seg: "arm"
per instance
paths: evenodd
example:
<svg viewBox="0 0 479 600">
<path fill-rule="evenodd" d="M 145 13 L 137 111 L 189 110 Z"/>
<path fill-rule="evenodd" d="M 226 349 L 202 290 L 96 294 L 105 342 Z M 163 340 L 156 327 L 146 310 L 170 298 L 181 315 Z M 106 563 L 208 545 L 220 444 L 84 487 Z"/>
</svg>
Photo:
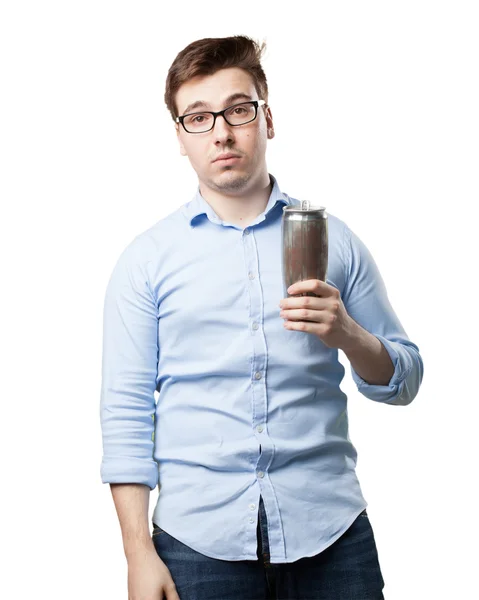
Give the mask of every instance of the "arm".
<svg viewBox="0 0 479 600">
<path fill-rule="evenodd" d="M 155 398 L 158 358 L 158 329 L 157 306 L 150 289 L 145 254 L 152 251 L 136 238 L 123 252 L 115 265 L 107 287 L 104 305 L 102 373 L 100 411 L 103 445 L 103 457 L 101 467 L 102 483 L 117 483 L 142 484 L 154 490 L 158 482 L 158 466 L 153 457 L 154 449 L 154 432 Z"/>
<path fill-rule="evenodd" d="M 111 489 L 121 528 L 125 554 L 128 565 L 128 598 L 144 598 L 174 600 L 180 600 L 177 592 L 175 583 L 168 568 L 158 555 L 153 540 L 150 536 L 148 524 L 148 510 L 150 490 L 147 485 L 137 484 L 111 484 Z"/>
<path fill-rule="evenodd" d="M 346 227 L 344 242 L 346 261 L 345 288 L 343 294 L 343 303 L 348 313 L 356 324 L 353 328 L 357 334 L 352 338 L 355 342 L 343 350 L 351 361 L 351 373 L 359 391 L 366 397 L 372 400 L 389 404 L 404 405 L 411 403 L 417 394 L 423 377 L 423 363 L 418 348 L 408 337 L 389 301 L 385 285 L 377 266 L 370 252 L 356 234 Z M 390 365 L 384 352 L 388 354 Z"/>
<path fill-rule="evenodd" d="M 111 484 L 110 487 L 120 524 L 125 554 L 128 561 L 139 555 L 149 551 L 155 551 L 153 542 L 150 534 L 148 522 L 149 497 L 150 493 L 149 487 L 141 484 Z"/>
<path fill-rule="evenodd" d="M 341 347 L 350 362 L 352 369 L 366 382 L 371 385 L 387 386 L 393 376 L 394 370 L 394 365 L 384 345 L 380 342 L 378 338 L 371 334 L 351 319 L 351 327 L 352 335 L 348 341 L 348 347 Z"/>
</svg>

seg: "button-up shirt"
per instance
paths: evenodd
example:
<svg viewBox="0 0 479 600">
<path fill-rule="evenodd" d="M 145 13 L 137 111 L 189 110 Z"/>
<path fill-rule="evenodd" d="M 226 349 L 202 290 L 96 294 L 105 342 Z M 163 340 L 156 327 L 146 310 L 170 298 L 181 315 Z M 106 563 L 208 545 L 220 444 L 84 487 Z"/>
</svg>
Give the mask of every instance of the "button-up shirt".
<svg viewBox="0 0 479 600">
<path fill-rule="evenodd" d="M 345 372 L 335 348 L 329 348 L 312 332 L 284 329 L 279 303 L 286 296 L 282 275 L 281 225 L 284 205 L 300 206 L 302 202 L 282 192 L 275 177 L 269 175 L 273 186 L 265 210 L 245 227 L 222 220 L 202 196 L 198 187 L 193 198 L 134 238 L 121 253 L 108 282 L 104 306 L 102 378 L 100 411 L 103 442 L 101 476 L 103 483 L 141 483 L 159 491 L 152 521 L 185 545 L 209 557 L 227 560 L 257 560 L 257 521 L 260 494 L 266 509 L 271 563 L 290 562 L 318 554 L 340 537 L 367 505 L 355 472 L 357 452 L 348 435 L 347 395 L 339 388 Z M 394 405 L 408 405 L 415 397 L 422 381 L 423 366 L 418 347 L 410 341 L 390 303 L 380 273 L 367 247 L 342 220 L 328 212 L 328 259 L 327 282 L 338 289 L 349 316 L 383 343 L 395 367 L 388 385 L 371 385 L 350 368 L 359 392 L 372 401 Z"/>
</svg>

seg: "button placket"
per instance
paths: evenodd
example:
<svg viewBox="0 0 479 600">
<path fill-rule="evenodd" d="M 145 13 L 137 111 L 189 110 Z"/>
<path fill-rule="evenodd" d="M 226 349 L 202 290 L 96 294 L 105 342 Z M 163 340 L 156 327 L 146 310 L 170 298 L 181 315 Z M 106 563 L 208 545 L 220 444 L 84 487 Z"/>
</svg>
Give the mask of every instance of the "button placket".
<svg viewBox="0 0 479 600">
<path fill-rule="evenodd" d="M 249 311 L 248 320 L 251 336 L 251 353 L 250 372 L 251 384 L 250 391 L 253 404 L 251 416 L 253 435 L 260 441 L 263 448 L 256 466 L 256 474 L 258 485 L 262 487 L 269 484 L 265 470 L 270 462 L 272 450 L 266 429 L 267 419 L 267 391 L 266 387 L 267 351 L 263 322 L 264 302 L 263 292 L 260 277 L 258 250 L 256 243 L 256 236 L 262 235 L 260 230 L 256 235 L 256 229 L 249 232 L 244 231 L 243 244 L 245 263 L 245 279 L 250 302 L 247 307 Z M 259 523 L 257 514 L 253 516 L 250 511 L 258 512 L 257 503 L 250 503 L 247 517 L 250 523 Z"/>
</svg>

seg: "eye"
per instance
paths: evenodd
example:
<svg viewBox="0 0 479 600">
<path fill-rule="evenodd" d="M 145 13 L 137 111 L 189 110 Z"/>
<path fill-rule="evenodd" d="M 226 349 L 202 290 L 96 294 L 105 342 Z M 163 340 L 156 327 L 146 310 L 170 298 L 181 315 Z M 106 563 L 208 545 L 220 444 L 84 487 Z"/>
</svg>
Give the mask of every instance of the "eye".
<svg viewBox="0 0 479 600">
<path fill-rule="evenodd" d="M 195 127 L 200 125 L 204 125 L 211 120 L 212 116 L 208 113 L 193 113 L 185 118 L 185 123 L 190 127 Z"/>
</svg>

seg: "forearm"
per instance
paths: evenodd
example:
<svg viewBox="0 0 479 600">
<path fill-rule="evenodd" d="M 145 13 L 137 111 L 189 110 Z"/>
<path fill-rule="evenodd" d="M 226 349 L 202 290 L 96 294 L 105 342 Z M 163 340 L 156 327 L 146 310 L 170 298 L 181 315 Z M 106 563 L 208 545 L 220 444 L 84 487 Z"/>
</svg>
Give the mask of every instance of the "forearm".
<svg viewBox="0 0 479 600">
<path fill-rule="evenodd" d="M 125 554 L 127 561 L 142 553 L 154 549 L 149 528 L 148 520 L 149 500 L 150 490 L 147 485 L 139 484 L 110 484 L 111 491 L 120 523 Z"/>
<path fill-rule="evenodd" d="M 394 372 L 394 366 L 388 352 L 379 339 L 364 329 L 352 319 L 351 329 L 352 333 L 341 349 L 343 350 L 357 374 L 368 383 L 372 385 L 388 385 Z"/>
</svg>

